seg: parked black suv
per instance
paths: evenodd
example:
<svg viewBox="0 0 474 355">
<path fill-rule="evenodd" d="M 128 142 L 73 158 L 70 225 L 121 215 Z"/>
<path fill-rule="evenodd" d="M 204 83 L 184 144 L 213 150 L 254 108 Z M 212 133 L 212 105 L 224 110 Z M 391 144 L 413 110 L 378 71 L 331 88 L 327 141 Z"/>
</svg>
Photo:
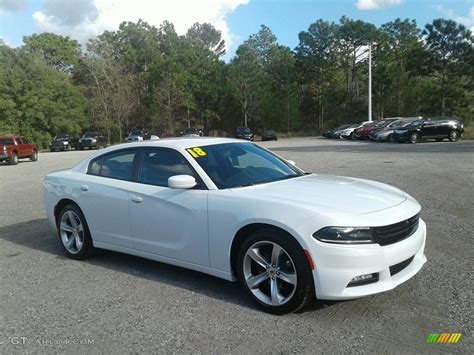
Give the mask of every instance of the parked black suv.
<svg viewBox="0 0 474 355">
<path fill-rule="evenodd" d="M 253 141 L 254 139 L 254 135 L 248 127 L 237 127 L 235 133 L 235 137 L 239 139 L 243 139 Z"/>
<path fill-rule="evenodd" d="M 401 127 L 395 130 L 392 136 L 394 141 L 416 143 L 423 139 L 434 139 L 438 141 L 441 141 L 446 138 L 453 142 L 459 140 L 462 136 L 464 132 L 464 126 L 457 120 L 452 118 L 440 117 L 436 117 L 429 119 L 423 119 L 417 120 L 405 127 Z"/>
<path fill-rule="evenodd" d="M 74 148 L 76 149 L 77 148 L 78 140 L 79 139 L 71 137 L 67 134 L 61 134 L 55 137 L 54 137 L 50 145 L 50 151 L 52 152 L 57 151 L 61 151 L 70 150 Z"/>
<path fill-rule="evenodd" d="M 77 147 L 82 150 L 85 148 L 93 149 L 97 149 L 102 148 L 107 146 L 107 140 L 104 136 L 97 132 L 88 132 L 83 135 L 83 136 L 78 142 Z"/>
</svg>

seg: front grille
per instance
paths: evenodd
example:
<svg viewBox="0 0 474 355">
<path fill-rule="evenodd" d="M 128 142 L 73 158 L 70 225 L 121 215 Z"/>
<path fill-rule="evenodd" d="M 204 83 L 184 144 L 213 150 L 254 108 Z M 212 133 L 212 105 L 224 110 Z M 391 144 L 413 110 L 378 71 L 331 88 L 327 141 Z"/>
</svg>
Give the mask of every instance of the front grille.
<svg viewBox="0 0 474 355">
<path fill-rule="evenodd" d="M 386 226 L 373 228 L 374 238 L 375 242 L 383 246 L 395 243 L 407 238 L 413 234 L 417 230 L 419 222 L 419 216 L 418 214 L 410 218 L 401 222 Z"/>
<path fill-rule="evenodd" d="M 390 272 L 391 276 L 392 276 L 400 272 L 404 269 L 413 261 L 414 257 L 415 256 L 413 256 L 408 259 L 392 266 L 390 266 Z"/>
</svg>

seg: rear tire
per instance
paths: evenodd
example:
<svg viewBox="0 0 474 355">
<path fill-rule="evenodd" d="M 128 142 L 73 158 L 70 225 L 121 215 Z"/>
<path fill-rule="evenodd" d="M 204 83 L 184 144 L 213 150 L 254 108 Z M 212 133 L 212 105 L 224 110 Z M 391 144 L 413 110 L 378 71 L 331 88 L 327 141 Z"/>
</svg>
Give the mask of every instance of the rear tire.
<svg viewBox="0 0 474 355">
<path fill-rule="evenodd" d="M 38 152 L 35 150 L 34 149 L 32 156 L 31 154 L 30 160 L 34 162 L 38 160 Z"/>
<path fill-rule="evenodd" d="M 415 133 L 411 133 L 409 139 L 410 143 L 416 144 L 417 143 L 420 141 L 420 135 L 418 133 L 414 132 Z"/>
<path fill-rule="evenodd" d="M 307 304 L 315 299 L 315 292 L 312 272 L 303 250 L 297 241 L 287 234 L 277 229 L 265 228 L 252 233 L 242 245 L 237 256 L 237 275 L 242 286 L 249 298 L 262 310 L 269 313 L 279 315 L 297 311 L 303 309 Z"/>
<path fill-rule="evenodd" d="M 459 140 L 460 135 L 458 131 L 457 130 L 453 130 L 449 133 L 449 137 L 448 137 L 451 142 L 455 142 Z"/>
<path fill-rule="evenodd" d="M 75 204 L 68 204 L 63 208 L 59 214 L 57 222 L 58 237 L 68 257 L 73 259 L 80 260 L 87 258 L 94 249 L 89 229 L 85 218 L 81 210 Z"/>
</svg>

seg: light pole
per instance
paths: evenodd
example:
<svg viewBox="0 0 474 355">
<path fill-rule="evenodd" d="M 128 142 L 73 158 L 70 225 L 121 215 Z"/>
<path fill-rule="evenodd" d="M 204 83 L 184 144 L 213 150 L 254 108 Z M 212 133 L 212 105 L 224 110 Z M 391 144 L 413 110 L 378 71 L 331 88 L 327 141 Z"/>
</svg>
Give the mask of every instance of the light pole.
<svg viewBox="0 0 474 355">
<path fill-rule="evenodd" d="M 368 78 L 368 121 L 372 121 L 372 67 L 372 54 L 371 49 L 372 45 L 370 44 L 368 45 L 369 49 L 369 56 L 368 63 L 369 63 Z"/>
</svg>

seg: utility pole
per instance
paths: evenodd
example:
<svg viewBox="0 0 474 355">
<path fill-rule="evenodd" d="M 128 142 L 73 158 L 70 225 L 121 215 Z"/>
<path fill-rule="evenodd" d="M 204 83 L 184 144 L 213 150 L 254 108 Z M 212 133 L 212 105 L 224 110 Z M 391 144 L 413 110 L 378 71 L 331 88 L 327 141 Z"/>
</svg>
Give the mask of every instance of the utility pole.
<svg viewBox="0 0 474 355">
<path fill-rule="evenodd" d="M 368 121 L 372 121 L 372 53 L 371 49 L 372 45 L 370 43 L 369 45 L 369 57 L 368 61 L 369 65 L 369 69 L 368 74 L 369 72 L 368 93 Z"/>
</svg>

